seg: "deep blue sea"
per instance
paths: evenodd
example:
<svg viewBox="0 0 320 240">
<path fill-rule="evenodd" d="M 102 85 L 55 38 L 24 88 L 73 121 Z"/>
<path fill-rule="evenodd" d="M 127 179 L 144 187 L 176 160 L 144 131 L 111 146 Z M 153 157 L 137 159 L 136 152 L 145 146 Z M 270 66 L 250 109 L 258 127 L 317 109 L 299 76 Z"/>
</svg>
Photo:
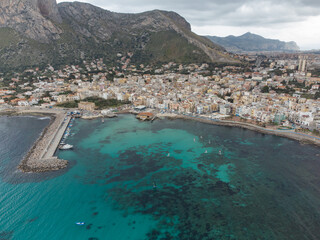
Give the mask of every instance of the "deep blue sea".
<svg viewBox="0 0 320 240">
<path fill-rule="evenodd" d="M 99 120 L 76 120 L 67 143 L 74 145 L 73 151 L 57 151 L 59 157 L 70 161 L 69 168 L 58 172 L 37 174 L 20 173 L 16 168 L 21 159 L 48 123 L 50 119 L 30 117 L 0 117 L 0 239 L 27 240 L 158 240 L 162 239 L 189 240 L 232 239 L 320 239 L 320 148 L 309 145 L 302 145 L 296 141 L 237 128 L 217 126 L 187 120 L 157 120 L 153 122 L 140 122 L 131 115 L 122 115 L 117 118 L 107 120 L 103 123 Z M 78 226 L 74 222 L 85 222 L 84 226 Z"/>
</svg>

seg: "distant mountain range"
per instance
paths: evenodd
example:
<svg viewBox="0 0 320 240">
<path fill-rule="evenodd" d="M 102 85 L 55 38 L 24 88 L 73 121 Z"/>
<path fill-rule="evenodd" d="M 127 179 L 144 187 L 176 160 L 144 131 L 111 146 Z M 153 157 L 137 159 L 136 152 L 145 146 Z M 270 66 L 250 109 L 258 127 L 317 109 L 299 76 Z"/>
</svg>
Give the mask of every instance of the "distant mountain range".
<svg viewBox="0 0 320 240">
<path fill-rule="evenodd" d="M 261 36 L 249 32 L 237 37 L 232 35 L 225 37 L 205 36 L 213 42 L 224 47 L 227 51 L 236 52 L 250 52 L 254 51 L 256 52 L 269 51 L 267 52 L 276 51 L 291 52 L 295 51 L 299 51 L 300 49 L 296 43 L 292 41 L 290 42 L 286 42 L 278 40 L 271 39 L 267 39 Z"/>
<path fill-rule="evenodd" d="M 16 68 L 51 64 L 55 65 L 78 62 L 84 59 L 102 57 L 111 62 L 115 62 L 117 53 L 124 55 L 130 54 L 132 62 L 141 63 L 157 63 L 173 61 L 180 63 L 215 62 L 235 62 L 223 48 L 204 37 L 199 36 L 192 32 L 190 25 L 184 18 L 174 12 L 156 10 L 137 14 L 130 14 L 114 13 L 86 3 L 74 2 L 56 3 L 56 0 L 26 0 L 20 1 L 0 0 L 0 68 Z"/>
</svg>

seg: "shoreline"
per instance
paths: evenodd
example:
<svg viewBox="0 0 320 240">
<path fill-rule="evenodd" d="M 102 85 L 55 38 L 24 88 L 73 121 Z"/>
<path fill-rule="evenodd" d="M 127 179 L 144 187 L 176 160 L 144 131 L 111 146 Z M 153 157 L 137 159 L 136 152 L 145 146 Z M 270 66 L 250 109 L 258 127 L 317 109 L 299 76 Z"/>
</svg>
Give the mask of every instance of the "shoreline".
<svg viewBox="0 0 320 240">
<path fill-rule="evenodd" d="M 287 138 L 298 141 L 301 144 L 311 144 L 320 147 L 320 138 L 319 138 L 309 135 L 301 133 L 293 132 L 284 132 L 287 130 L 276 130 L 265 128 L 248 123 L 234 121 L 224 120 L 213 120 L 194 117 L 184 115 L 172 114 L 157 114 L 157 118 L 179 119 L 189 120 L 196 121 L 209 124 L 222 126 L 233 127 L 243 128 L 246 129 L 265 134 L 273 135 Z"/>
<path fill-rule="evenodd" d="M 50 117 L 50 122 L 43 130 L 40 135 L 30 148 L 17 167 L 17 168 L 23 172 L 29 173 L 55 171 L 68 167 L 68 161 L 60 159 L 54 155 L 62 137 L 68 125 L 71 118 L 66 116 L 65 112 L 60 110 L 32 109 L 17 109 L 19 110 L 4 112 L 0 112 L 0 116 L 35 116 Z M 305 134 L 291 131 L 270 129 L 262 127 L 249 123 L 226 120 L 214 120 L 184 115 L 167 113 L 163 114 L 159 113 L 155 114 L 156 118 L 163 119 L 178 119 L 195 121 L 208 124 L 230 127 L 235 127 L 242 128 L 265 134 L 288 138 L 297 141 L 301 144 L 311 144 L 320 147 L 320 138 Z M 117 114 L 131 114 L 135 115 L 135 113 L 131 111 L 122 111 Z"/>
<path fill-rule="evenodd" d="M 35 116 L 50 117 L 50 121 L 48 125 L 43 129 L 41 133 L 37 139 L 20 162 L 17 168 L 23 172 L 28 173 L 44 172 L 53 171 L 59 170 L 67 167 L 68 161 L 60 159 L 54 155 L 58 146 L 60 142 L 61 137 L 65 131 L 64 127 L 67 121 L 64 121 L 66 114 L 62 111 L 51 110 L 41 109 L 16 109 L 15 111 L 1 112 L 0 116 Z"/>
</svg>

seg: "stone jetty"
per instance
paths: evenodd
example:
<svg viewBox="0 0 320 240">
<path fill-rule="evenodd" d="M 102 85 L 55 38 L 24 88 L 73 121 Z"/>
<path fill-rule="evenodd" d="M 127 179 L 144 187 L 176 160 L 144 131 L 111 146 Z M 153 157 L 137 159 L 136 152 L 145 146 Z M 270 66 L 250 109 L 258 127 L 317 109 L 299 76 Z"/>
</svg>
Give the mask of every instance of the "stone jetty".
<svg viewBox="0 0 320 240">
<path fill-rule="evenodd" d="M 46 127 L 38 139 L 34 144 L 22 161 L 18 167 L 21 171 L 26 172 L 41 172 L 58 170 L 67 167 L 68 161 L 60 159 L 54 156 L 56 150 L 59 145 L 61 139 L 70 121 L 71 117 L 67 117 L 66 112 L 58 111 L 32 110 L 24 111 L 20 113 L 25 115 L 32 114 L 37 114 L 50 116 L 51 118 L 50 124 Z"/>
</svg>

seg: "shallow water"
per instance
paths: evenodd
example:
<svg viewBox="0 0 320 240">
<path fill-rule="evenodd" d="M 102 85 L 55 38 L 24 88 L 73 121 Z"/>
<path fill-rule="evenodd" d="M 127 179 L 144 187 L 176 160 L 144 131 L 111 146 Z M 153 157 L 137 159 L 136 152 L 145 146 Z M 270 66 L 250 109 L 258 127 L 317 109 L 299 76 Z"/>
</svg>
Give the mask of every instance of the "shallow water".
<svg viewBox="0 0 320 240">
<path fill-rule="evenodd" d="M 302 145 L 292 140 L 236 128 L 216 126 L 186 120 L 158 120 L 154 122 L 140 122 L 130 115 L 123 115 L 118 118 L 106 120 L 103 124 L 100 120 L 87 121 L 77 120 L 72 129 L 73 136 L 66 141 L 76 147 L 73 151 L 58 152 L 59 157 L 70 161 L 70 168 L 60 172 L 43 174 L 23 174 L 14 170 L 19 160 L 32 144 L 49 120 L 32 118 L 0 118 L 0 133 L 10 140 L 0 142 L 1 163 L 0 200 L 0 239 L 115 239 L 119 240 L 130 239 L 134 240 L 147 239 L 320 239 L 320 149 L 309 145 Z M 85 226 L 77 226 L 74 222 L 85 221 Z"/>
</svg>

